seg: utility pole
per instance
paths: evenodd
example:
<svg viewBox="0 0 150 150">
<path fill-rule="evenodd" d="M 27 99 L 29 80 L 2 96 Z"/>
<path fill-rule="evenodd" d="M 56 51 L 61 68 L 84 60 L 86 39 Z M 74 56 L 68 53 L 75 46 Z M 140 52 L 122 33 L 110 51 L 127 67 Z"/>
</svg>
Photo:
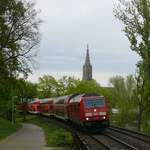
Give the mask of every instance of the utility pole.
<svg viewBox="0 0 150 150">
<path fill-rule="evenodd" d="M 18 97 L 16 96 L 12 96 L 12 124 L 16 123 L 15 122 L 15 112 L 14 103 L 14 99 Z"/>
</svg>

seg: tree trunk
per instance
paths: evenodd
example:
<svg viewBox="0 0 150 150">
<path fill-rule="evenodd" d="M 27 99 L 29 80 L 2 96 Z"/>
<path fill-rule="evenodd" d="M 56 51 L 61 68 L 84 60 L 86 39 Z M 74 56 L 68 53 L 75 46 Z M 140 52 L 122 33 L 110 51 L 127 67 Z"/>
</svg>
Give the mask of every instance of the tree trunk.
<svg viewBox="0 0 150 150">
<path fill-rule="evenodd" d="M 140 104 L 137 116 L 137 131 L 141 132 L 139 131 L 141 131 L 142 120 L 143 108 Z"/>
<path fill-rule="evenodd" d="M 24 109 L 23 114 L 23 122 L 27 121 L 26 120 L 26 111 Z"/>
</svg>

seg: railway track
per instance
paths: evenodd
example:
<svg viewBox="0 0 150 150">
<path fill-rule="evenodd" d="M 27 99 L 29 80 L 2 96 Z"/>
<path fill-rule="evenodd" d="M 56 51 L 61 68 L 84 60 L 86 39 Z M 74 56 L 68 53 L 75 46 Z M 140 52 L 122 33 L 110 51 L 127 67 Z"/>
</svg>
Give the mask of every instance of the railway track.
<svg viewBox="0 0 150 150">
<path fill-rule="evenodd" d="M 112 136 L 116 138 L 118 138 L 126 143 L 128 143 L 128 144 L 133 146 L 134 147 L 139 150 L 150 150 L 150 136 L 142 134 L 137 132 L 122 128 L 114 126 L 109 126 L 111 127 L 107 129 L 105 133 L 106 134 Z"/>
<path fill-rule="evenodd" d="M 63 122 L 59 120 L 51 119 L 52 120 L 47 119 L 50 121 L 51 121 L 61 127 L 72 132 L 76 143 L 74 144 L 78 144 L 76 150 L 150 150 L 150 136 L 145 136 L 147 135 L 142 134 L 129 130 L 126 129 L 113 126 L 111 126 L 103 132 L 99 134 L 94 134 L 86 132 L 86 133 L 79 129 L 81 128 L 76 128 L 72 126 L 66 122 Z"/>
<path fill-rule="evenodd" d="M 148 135 L 143 134 L 138 132 L 127 129 L 114 126 L 110 126 L 109 130 L 110 129 L 114 131 L 115 131 L 128 135 L 132 137 L 140 140 L 144 142 L 150 143 L 150 136 Z"/>
<path fill-rule="evenodd" d="M 150 137 L 143 134 L 138 133 L 133 131 L 117 127 L 111 126 L 110 128 L 106 129 L 106 131 L 99 134 L 94 135 L 90 133 L 83 133 L 80 129 L 76 129 L 73 127 L 67 126 L 69 125 L 65 123 L 65 125 L 63 122 L 63 126 L 68 129 L 68 127 L 72 129 L 70 130 L 73 131 L 79 134 L 79 136 L 84 143 L 88 148 L 87 150 L 125 150 L 150 150 Z"/>
<path fill-rule="evenodd" d="M 90 136 L 100 144 L 103 145 L 103 148 L 109 150 L 137 150 L 136 148 L 131 145 L 128 145 L 130 144 L 123 142 L 125 141 L 121 141 L 121 140 L 110 135 L 105 134 L 101 135 L 96 135 Z"/>
</svg>

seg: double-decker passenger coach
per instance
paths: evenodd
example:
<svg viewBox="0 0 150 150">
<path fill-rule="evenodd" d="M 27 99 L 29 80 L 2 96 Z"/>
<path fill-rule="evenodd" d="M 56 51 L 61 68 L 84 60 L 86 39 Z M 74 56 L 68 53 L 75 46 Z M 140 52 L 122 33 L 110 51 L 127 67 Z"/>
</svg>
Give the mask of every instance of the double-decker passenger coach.
<svg viewBox="0 0 150 150">
<path fill-rule="evenodd" d="M 53 115 L 53 102 L 52 98 L 44 98 L 46 99 L 41 99 L 40 108 L 40 113 L 45 116 L 49 116 Z"/>
</svg>

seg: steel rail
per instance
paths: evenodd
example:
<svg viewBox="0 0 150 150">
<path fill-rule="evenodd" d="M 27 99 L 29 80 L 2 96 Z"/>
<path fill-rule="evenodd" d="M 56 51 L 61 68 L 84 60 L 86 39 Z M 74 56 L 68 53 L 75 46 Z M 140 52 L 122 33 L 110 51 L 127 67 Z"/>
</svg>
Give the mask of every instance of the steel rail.
<svg viewBox="0 0 150 150">
<path fill-rule="evenodd" d="M 107 134 L 103 134 L 106 136 L 110 138 L 119 143 L 120 143 L 125 146 L 133 150 L 138 150 L 138 149 L 131 145 L 117 138 Z"/>
<path fill-rule="evenodd" d="M 79 135 L 76 133 L 73 134 L 75 144 L 76 146 L 76 150 L 80 150 L 78 149 L 85 150 L 91 150 L 88 144 L 83 138 L 83 137 L 80 136 L 82 135 Z"/>
<path fill-rule="evenodd" d="M 61 127 L 66 129 L 67 130 L 68 130 L 73 133 L 73 132 L 77 134 L 78 136 L 77 140 L 78 140 L 81 149 L 88 150 L 86 149 L 90 150 L 94 144 L 98 146 L 98 147 L 102 147 L 102 149 L 108 150 L 112 150 L 113 148 L 114 147 L 110 147 L 110 145 L 106 142 L 105 144 L 106 139 L 104 139 L 104 142 L 99 139 L 97 138 L 99 137 L 93 137 L 95 136 L 90 134 L 86 135 L 81 135 L 83 134 L 79 131 L 81 130 L 76 129 L 67 123 L 65 122 L 59 121 L 61 120 L 52 119 L 50 120 L 60 125 Z M 110 140 L 111 138 L 113 143 L 113 140 L 115 145 L 116 143 L 116 147 L 117 145 L 118 147 L 120 142 L 120 145 L 127 147 L 128 149 L 137 150 L 139 150 L 133 146 L 135 146 L 136 145 L 132 146 L 132 142 L 130 146 L 128 142 L 127 143 L 123 141 L 118 138 L 113 136 L 113 132 L 112 135 L 109 135 L 109 132 L 105 132 L 101 135 L 107 136 Z M 127 135 L 131 137 L 133 138 L 133 137 L 137 138 L 137 136 L 132 133 L 128 134 L 127 133 L 127 131 L 123 131 L 120 129 L 116 129 L 115 127 L 113 128 L 112 126 L 106 130 L 110 131 L 109 130 L 109 129 L 114 131 L 115 132 L 119 134 Z M 89 142 L 91 138 L 91 142 L 89 144 Z M 140 140 L 142 139 L 140 138 L 139 138 Z M 99 134 L 98 136 L 100 136 Z M 118 146 L 117 144 L 118 142 Z"/>
<path fill-rule="evenodd" d="M 111 150 L 111 148 L 110 148 L 105 144 L 99 140 L 95 137 L 94 136 L 90 136 L 90 138 L 91 138 L 101 145 L 107 150 Z"/>
<path fill-rule="evenodd" d="M 107 129 L 110 129 L 118 133 L 118 132 L 129 136 L 135 138 L 144 142 L 150 143 L 150 136 L 142 134 L 143 133 L 140 133 L 130 130 L 119 127 L 113 126 L 111 126 Z"/>
</svg>

